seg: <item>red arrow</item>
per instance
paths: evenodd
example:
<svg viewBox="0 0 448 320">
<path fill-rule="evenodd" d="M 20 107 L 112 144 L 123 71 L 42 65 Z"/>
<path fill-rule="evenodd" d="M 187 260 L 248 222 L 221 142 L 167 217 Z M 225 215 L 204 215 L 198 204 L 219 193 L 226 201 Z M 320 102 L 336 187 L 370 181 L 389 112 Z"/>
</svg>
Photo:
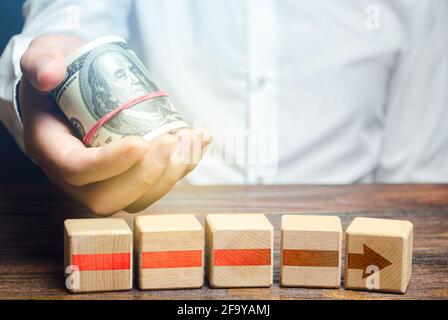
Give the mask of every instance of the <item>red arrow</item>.
<svg viewBox="0 0 448 320">
<path fill-rule="evenodd" d="M 392 264 L 392 263 L 376 252 L 367 246 L 368 245 L 363 244 L 363 253 L 359 254 L 355 253 L 348 253 L 348 269 L 359 269 L 363 270 L 363 275 L 362 279 L 367 278 L 370 274 L 366 273 L 366 268 L 371 265 L 377 266 L 381 270 L 388 266 Z"/>
</svg>

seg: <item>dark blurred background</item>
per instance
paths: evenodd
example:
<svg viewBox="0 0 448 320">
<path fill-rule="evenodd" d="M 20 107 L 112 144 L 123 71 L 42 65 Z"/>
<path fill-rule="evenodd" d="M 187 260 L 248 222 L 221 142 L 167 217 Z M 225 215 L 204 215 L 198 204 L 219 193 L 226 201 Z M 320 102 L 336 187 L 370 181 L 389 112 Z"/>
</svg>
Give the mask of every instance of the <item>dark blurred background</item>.
<svg viewBox="0 0 448 320">
<path fill-rule="evenodd" d="M 44 176 L 36 166 L 21 152 L 8 132 L 0 122 L 0 183 L 29 183 L 46 181 Z M 0 51 L 2 53 L 10 38 L 21 31 L 23 23 L 22 12 L 22 8 L 23 0 L 0 0 Z"/>
<path fill-rule="evenodd" d="M 20 33 L 23 23 L 22 12 L 21 8 L 24 1 L 20 0 L 2 0 L 0 3 L 0 47 L 2 52 L 10 37 L 15 34 Z"/>
</svg>

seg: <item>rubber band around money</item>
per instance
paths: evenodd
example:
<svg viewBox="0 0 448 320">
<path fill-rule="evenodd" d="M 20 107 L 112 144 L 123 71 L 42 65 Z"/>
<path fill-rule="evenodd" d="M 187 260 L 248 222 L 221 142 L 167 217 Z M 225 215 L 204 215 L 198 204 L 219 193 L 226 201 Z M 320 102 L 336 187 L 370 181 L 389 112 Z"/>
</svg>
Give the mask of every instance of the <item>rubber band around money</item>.
<svg viewBox="0 0 448 320">
<path fill-rule="evenodd" d="M 82 140 L 85 145 L 88 145 L 95 134 L 102 126 L 115 116 L 122 111 L 130 108 L 144 101 L 152 100 L 152 99 L 160 97 L 165 97 L 168 95 L 162 91 L 155 91 L 157 92 L 152 92 L 141 96 L 126 103 L 118 107 L 101 118 L 85 135 Z"/>
</svg>

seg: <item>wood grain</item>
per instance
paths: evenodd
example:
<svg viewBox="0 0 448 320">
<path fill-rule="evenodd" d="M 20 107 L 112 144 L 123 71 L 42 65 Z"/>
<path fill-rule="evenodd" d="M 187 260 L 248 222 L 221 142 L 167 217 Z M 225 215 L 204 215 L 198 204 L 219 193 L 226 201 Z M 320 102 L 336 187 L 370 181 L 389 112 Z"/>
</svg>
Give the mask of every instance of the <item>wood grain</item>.
<svg viewBox="0 0 448 320">
<path fill-rule="evenodd" d="M 138 271 L 135 276 L 138 277 L 139 288 L 143 290 L 199 288 L 203 285 L 204 263 L 204 231 L 202 226 L 194 215 L 188 214 L 181 215 L 154 215 L 140 216 L 135 219 L 134 230 L 136 246 L 136 254 Z"/>
<path fill-rule="evenodd" d="M 131 288 L 132 284 L 132 264 L 133 236 L 131 231 L 127 224 L 123 219 L 104 218 L 102 219 L 69 219 L 64 222 L 64 265 L 65 275 L 69 283 L 68 287 L 72 293 L 98 292 L 107 291 L 127 290 Z"/>
<path fill-rule="evenodd" d="M 366 185 L 344 186 L 231 186 L 196 187 L 178 186 L 163 199 L 145 212 L 172 213 L 199 213 L 199 219 L 203 224 L 203 215 L 208 213 L 237 212 L 264 212 L 275 227 L 274 284 L 271 288 L 243 289 L 210 289 L 207 284 L 202 289 L 161 291 L 140 291 L 136 289 L 126 292 L 115 292 L 96 294 L 68 294 L 64 288 L 63 259 L 63 221 L 68 218 L 91 217 L 87 209 L 70 200 L 54 187 L 47 185 L 22 185 L 2 184 L 0 188 L 0 299 L 239 299 L 243 298 L 252 299 L 448 299 L 448 185 Z M 407 293 L 402 295 L 358 291 L 339 289 L 316 289 L 278 288 L 279 275 L 278 264 L 279 259 L 280 217 L 281 213 L 320 213 L 340 216 L 344 230 L 354 218 L 360 216 L 409 220 L 414 224 L 414 251 L 413 272 Z M 117 217 L 124 217 L 130 225 L 134 216 L 120 213 Z"/>
<path fill-rule="evenodd" d="M 273 226 L 264 214 L 226 214 L 212 214 L 206 216 L 206 241 L 208 264 L 207 272 L 209 285 L 214 288 L 229 288 L 270 287 L 273 282 Z"/>
<path fill-rule="evenodd" d="M 297 287 L 330 288 L 339 288 L 341 283 L 342 229 L 341 222 L 339 217 L 323 215 L 282 215 L 281 231 L 280 286 Z"/>
<path fill-rule="evenodd" d="M 323 267 L 338 267 L 339 261 L 339 251 L 317 250 L 305 250 L 283 249 L 283 266 L 297 266 L 316 267 L 314 266 Z"/>
<path fill-rule="evenodd" d="M 344 277 L 347 288 L 366 290 L 369 282 L 370 290 L 387 291 L 401 293 L 405 293 L 411 276 L 412 268 L 413 240 L 413 225 L 408 221 L 388 219 L 376 219 L 360 217 L 355 219 L 346 230 L 345 235 L 345 262 Z M 374 265 L 380 272 L 375 272 L 372 279 L 365 279 L 370 275 L 371 271 L 367 271 L 367 267 Z M 372 281 L 377 283 L 372 288 Z"/>
<path fill-rule="evenodd" d="M 230 266 L 228 267 L 237 266 L 267 266 L 271 265 L 271 249 L 213 249 L 213 265 L 218 267 L 221 266 Z"/>
</svg>

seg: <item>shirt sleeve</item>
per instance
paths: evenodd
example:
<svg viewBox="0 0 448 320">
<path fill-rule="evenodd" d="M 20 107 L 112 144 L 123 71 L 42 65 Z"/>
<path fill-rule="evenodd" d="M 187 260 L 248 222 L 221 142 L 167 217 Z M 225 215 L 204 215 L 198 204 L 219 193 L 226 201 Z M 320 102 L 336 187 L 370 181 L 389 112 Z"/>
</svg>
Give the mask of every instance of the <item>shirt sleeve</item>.
<svg viewBox="0 0 448 320">
<path fill-rule="evenodd" d="M 388 103 L 385 108 L 385 124 L 382 150 L 375 176 L 376 182 L 448 182 L 448 35 L 448 1 L 444 0 L 417 1 L 411 4 L 413 14 L 409 15 L 405 30 L 406 34 L 406 41 L 401 53 L 397 58 L 397 65 L 390 80 Z"/>
<path fill-rule="evenodd" d="M 16 96 L 19 80 L 21 76 L 20 67 L 20 59 L 34 37 L 44 34 L 62 34 L 75 35 L 90 40 L 107 35 L 117 35 L 127 39 L 129 34 L 128 25 L 128 19 L 132 6 L 132 0 L 121 0 L 113 1 L 113 6 L 109 0 L 27 0 L 22 7 L 25 19 L 25 23 L 21 33 L 11 38 L 0 58 L 0 119 L 19 145 L 23 149 L 23 131 Z"/>
</svg>

